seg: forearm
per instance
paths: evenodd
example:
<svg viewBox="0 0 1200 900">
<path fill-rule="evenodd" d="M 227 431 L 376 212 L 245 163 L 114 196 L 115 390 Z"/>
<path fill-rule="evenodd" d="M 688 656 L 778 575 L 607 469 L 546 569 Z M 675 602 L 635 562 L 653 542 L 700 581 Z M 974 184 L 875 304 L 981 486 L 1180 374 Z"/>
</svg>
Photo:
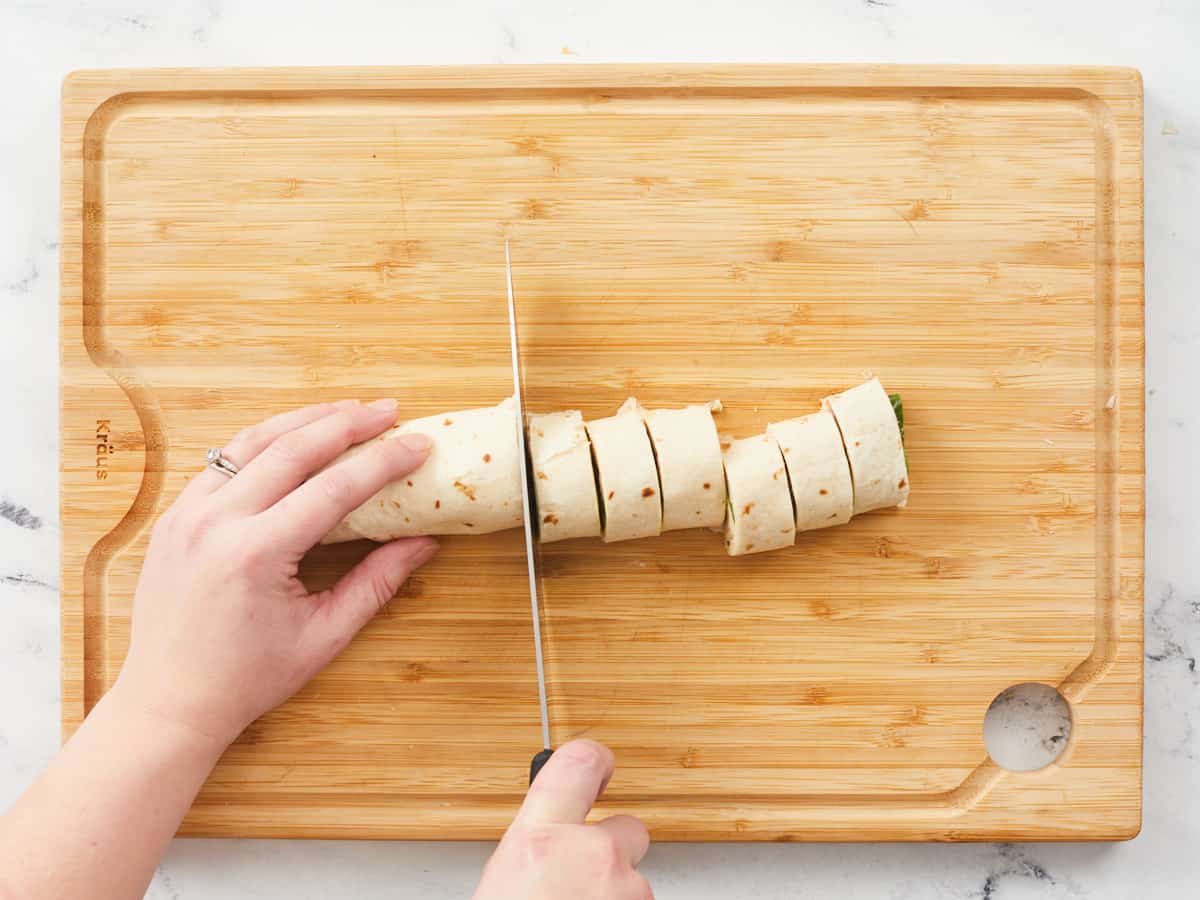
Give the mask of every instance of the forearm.
<svg viewBox="0 0 1200 900">
<path fill-rule="evenodd" d="M 37 782 L 0 821 L 0 897 L 78 898 L 85 897 L 107 900 L 143 897 L 160 857 L 224 747 L 221 742 L 152 716 L 117 686 L 105 696 Z"/>
<path fill-rule="evenodd" d="M 431 559 L 437 544 L 428 538 L 395 541 L 376 548 L 329 589 L 312 595 L 296 575 L 301 557 L 347 515 L 387 485 L 417 470 L 429 453 L 429 439 L 387 440 L 330 466 L 348 447 L 374 438 L 396 422 L 396 401 L 387 399 L 365 406 L 353 400 L 287 412 L 244 431 L 223 451 L 236 466 L 254 469 L 235 478 L 209 467 L 192 479 L 153 528 L 135 596 L 130 648 L 122 675 L 43 775 L 0 822 L 0 900 L 26 897 L 113 900 L 142 897 L 157 863 L 215 762 L 243 726 L 284 701 L 312 677 L 393 597 L 412 570 Z"/>
</svg>

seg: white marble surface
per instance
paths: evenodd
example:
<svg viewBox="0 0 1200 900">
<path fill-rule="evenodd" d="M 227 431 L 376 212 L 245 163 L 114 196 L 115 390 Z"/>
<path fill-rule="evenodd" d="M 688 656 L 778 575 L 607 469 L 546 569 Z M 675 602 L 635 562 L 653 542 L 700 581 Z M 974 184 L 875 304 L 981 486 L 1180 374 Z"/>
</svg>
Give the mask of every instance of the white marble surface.
<svg viewBox="0 0 1200 900">
<path fill-rule="evenodd" d="M 56 273 L 58 240 L 58 92 L 63 73 L 80 67 L 650 61 L 837 61 L 1124 64 L 1140 67 L 1145 78 L 1148 459 L 1145 822 L 1140 838 L 1120 845 L 707 845 L 664 845 L 653 848 L 644 866 L 660 898 L 757 897 L 921 898 L 1173 898 L 1200 894 L 1200 769 L 1200 673 L 1200 530 L 1193 522 L 1200 505 L 1200 408 L 1195 399 L 1200 376 L 1200 114 L 1200 10 L 1189 0 L 971 3 L 954 0 L 847 0 L 752 2 L 465 2 L 138 0 L 35 2 L 3 0 L 0 13 L 0 402 L 8 421 L 0 448 L 0 808 L 5 808 L 55 753 L 58 738 Z M 481 845 L 230 841 L 178 841 L 164 860 L 149 897 L 177 900 L 259 897 L 467 897 L 489 848 Z"/>
</svg>

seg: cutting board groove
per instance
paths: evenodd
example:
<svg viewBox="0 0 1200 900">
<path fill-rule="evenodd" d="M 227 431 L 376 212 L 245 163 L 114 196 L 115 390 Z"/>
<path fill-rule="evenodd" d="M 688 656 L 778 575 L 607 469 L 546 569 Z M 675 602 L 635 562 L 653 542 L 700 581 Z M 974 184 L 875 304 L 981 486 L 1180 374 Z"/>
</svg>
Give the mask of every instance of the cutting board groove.
<svg viewBox="0 0 1200 900">
<path fill-rule="evenodd" d="M 868 515 L 773 554 L 728 560 L 717 535 L 688 531 L 618 546 L 578 540 L 544 548 L 544 624 L 554 741 L 589 735 L 615 747 L 621 764 L 601 811 L 641 814 L 661 840 L 1113 839 L 1132 836 L 1140 825 L 1143 476 L 1142 99 L 1136 72 L 1101 68 L 572 66 L 538 68 L 110 71 L 74 73 L 63 86 L 62 309 L 63 721 L 68 735 L 114 680 L 127 645 L 131 597 L 151 524 L 202 462 L 203 450 L 269 414 L 315 400 L 396 395 L 411 416 L 497 402 L 509 392 L 502 244 L 511 240 L 531 407 L 608 415 L 631 393 L 649 407 L 723 399 L 722 431 L 747 436 L 873 374 L 905 397 L 911 507 Z M 312 686 L 252 726 L 227 752 L 184 823 L 187 834 L 391 838 L 494 838 L 519 802 L 529 758 L 540 742 L 520 532 L 447 540 L 444 551 Z M 1074 733 L 1060 761 L 1038 773 L 1006 773 L 986 757 L 981 718 L 995 694 L 1022 680 L 1056 684 L 1072 706 Z M 317 549 L 302 572 L 314 588 L 328 583 L 366 548 L 353 545 Z"/>
</svg>

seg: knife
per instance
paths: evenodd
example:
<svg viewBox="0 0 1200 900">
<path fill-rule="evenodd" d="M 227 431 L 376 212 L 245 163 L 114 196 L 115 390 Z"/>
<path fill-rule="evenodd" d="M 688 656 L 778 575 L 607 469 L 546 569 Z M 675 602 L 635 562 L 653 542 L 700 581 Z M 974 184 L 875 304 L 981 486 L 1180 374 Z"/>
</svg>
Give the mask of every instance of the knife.
<svg viewBox="0 0 1200 900">
<path fill-rule="evenodd" d="M 514 397 L 518 441 L 520 478 L 527 568 L 532 620 L 543 749 L 534 756 L 530 765 L 529 780 L 530 785 L 552 755 L 546 685 L 541 633 L 538 589 L 539 585 L 534 552 L 529 482 L 526 462 L 527 458 L 517 331 L 509 245 L 506 240 L 505 255 L 507 290 L 507 302 Z"/>
</svg>

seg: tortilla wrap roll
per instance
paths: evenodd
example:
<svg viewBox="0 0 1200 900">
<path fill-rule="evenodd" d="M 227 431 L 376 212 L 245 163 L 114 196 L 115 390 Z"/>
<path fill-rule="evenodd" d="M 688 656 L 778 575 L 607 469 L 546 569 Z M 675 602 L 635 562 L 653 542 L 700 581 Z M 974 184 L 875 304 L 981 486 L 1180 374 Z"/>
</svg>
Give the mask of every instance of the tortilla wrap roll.
<svg viewBox="0 0 1200 900">
<path fill-rule="evenodd" d="M 662 531 L 721 526 L 725 515 L 725 491 L 722 454 L 710 403 L 678 409 L 662 409 L 642 411 L 657 463 L 662 495 Z"/>
<path fill-rule="evenodd" d="M 604 542 L 614 542 L 661 534 L 662 511 L 658 473 L 648 434 L 635 400 L 629 398 L 616 415 L 586 423 L 586 428 L 591 444 L 599 492 Z"/>
<path fill-rule="evenodd" d="M 573 410 L 532 416 L 528 428 L 528 442 L 540 542 L 545 543 L 566 539 L 601 535 L 601 524 L 590 444 L 581 412 Z"/>
<path fill-rule="evenodd" d="M 902 438 L 896 412 L 889 397 L 876 377 L 858 386 L 822 400 L 822 407 L 831 411 L 837 422 L 848 461 L 854 490 L 853 510 L 855 515 L 878 509 L 906 505 L 909 489 L 908 476 Z"/>
<path fill-rule="evenodd" d="M 725 523 L 725 544 L 728 555 L 737 556 L 782 548 L 795 543 L 795 518 L 784 460 L 779 446 L 772 435 L 764 434 L 750 438 L 732 441 L 724 452 L 724 465 L 728 496 Z"/>
<path fill-rule="evenodd" d="M 769 425 L 767 431 L 778 443 L 786 465 L 795 509 L 795 526 L 797 533 L 847 523 L 853 515 L 854 495 L 850 471 L 838 426 L 830 410 L 823 409 L 813 414 Z"/>
<path fill-rule="evenodd" d="M 494 407 L 455 411 L 405 422 L 339 456 L 331 465 L 379 441 L 410 433 L 424 433 L 433 442 L 426 463 L 408 476 L 386 487 L 349 514 L 321 543 L 332 543 L 363 538 L 381 542 L 404 536 L 451 534 L 481 534 L 521 526 L 522 514 L 517 426 L 514 401 L 511 397 Z"/>
</svg>

